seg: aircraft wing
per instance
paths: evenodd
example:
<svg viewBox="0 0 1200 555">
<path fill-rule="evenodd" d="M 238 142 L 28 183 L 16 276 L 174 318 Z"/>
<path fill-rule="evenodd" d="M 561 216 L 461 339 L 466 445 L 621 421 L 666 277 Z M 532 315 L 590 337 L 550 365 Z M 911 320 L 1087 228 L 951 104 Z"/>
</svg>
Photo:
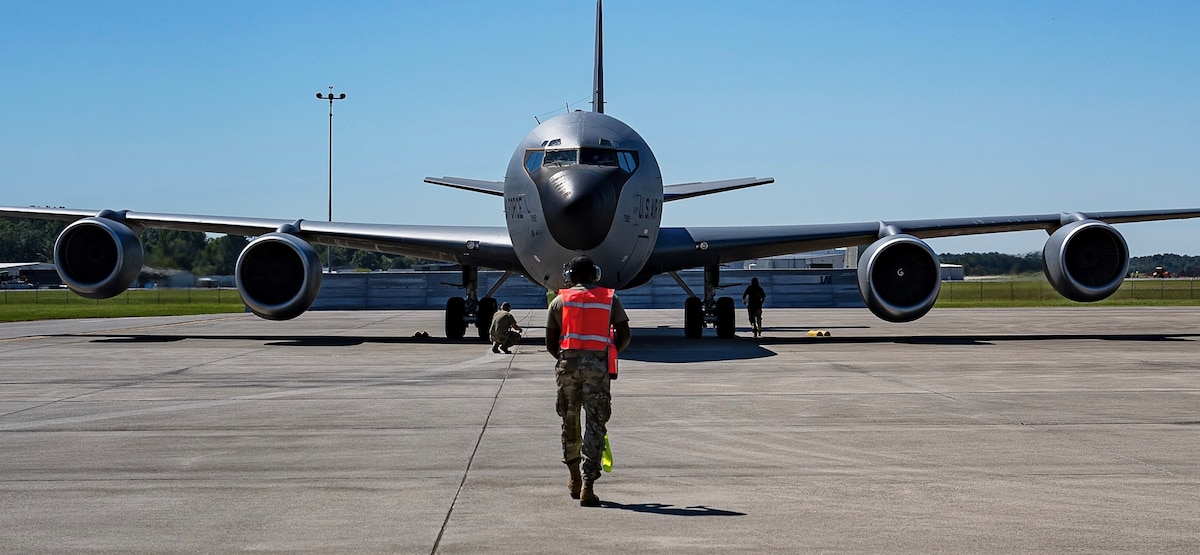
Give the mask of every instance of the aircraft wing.
<svg viewBox="0 0 1200 555">
<path fill-rule="evenodd" d="M 278 230 L 281 226 L 290 225 L 297 229 L 293 234 L 311 243 L 375 251 L 486 267 L 496 269 L 523 272 L 506 229 L 502 227 L 395 225 L 216 216 L 169 214 L 128 211 L 114 211 L 107 214 L 111 219 L 117 219 L 136 227 L 255 236 Z M 60 208 L 38 208 L 0 207 L 0 216 L 70 221 L 99 215 L 101 211 Z"/>
<path fill-rule="evenodd" d="M 439 178 L 431 177 L 427 177 L 423 180 L 427 183 L 489 194 L 497 196 L 503 196 L 504 192 L 504 182 L 499 182 L 451 177 L 443 177 Z"/>
<path fill-rule="evenodd" d="M 663 188 L 664 202 L 685 199 L 713 193 L 728 191 L 754 186 L 773 183 L 775 178 L 762 178 L 753 177 L 709 182 L 696 182 L 666 185 Z"/>
<path fill-rule="evenodd" d="M 1050 232 L 1079 216 L 1112 224 L 1200 217 L 1200 208 L 1170 210 L 1095 212 L 1083 214 L 1056 213 L 1036 215 L 864 222 L 836 224 L 730 227 L 688 227 L 662 228 L 647 267 L 651 271 L 666 272 L 736 261 L 872 243 L 886 234 L 885 229 L 890 227 L 922 239 L 979 234 L 1042 229 Z"/>
</svg>

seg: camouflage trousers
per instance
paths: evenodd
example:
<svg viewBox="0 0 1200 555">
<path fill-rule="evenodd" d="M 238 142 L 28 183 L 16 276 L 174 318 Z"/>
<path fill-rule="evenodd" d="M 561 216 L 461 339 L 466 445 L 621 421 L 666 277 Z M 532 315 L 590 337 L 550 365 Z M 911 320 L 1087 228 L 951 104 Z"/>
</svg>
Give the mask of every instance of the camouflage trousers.
<svg viewBox="0 0 1200 555">
<path fill-rule="evenodd" d="M 762 327 L 762 320 L 763 308 L 760 306 L 748 306 L 747 308 L 748 318 L 752 328 L 759 329 Z"/>
<path fill-rule="evenodd" d="M 492 336 L 491 339 L 493 343 L 493 347 L 499 346 L 507 349 L 520 342 L 522 336 L 519 332 L 512 330 L 508 330 L 501 336 Z"/>
<path fill-rule="evenodd" d="M 606 424 L 611 414 L 610 380 L 607 368 L 607 360 L 603 351 L 596 354 L 581 354 L 577 356 L 561 356 L 556 367 L 557 398 L 556 407 L 557 413 L 562 419 L 562 434 L 563 462 L 568 463 L 582 457 L 582 475 L 594 481 L 601 473 L 601 462 L 606 432 Z M 580 428 L 580 409 L 586 414 L 582 436 Z"/>
</svg>

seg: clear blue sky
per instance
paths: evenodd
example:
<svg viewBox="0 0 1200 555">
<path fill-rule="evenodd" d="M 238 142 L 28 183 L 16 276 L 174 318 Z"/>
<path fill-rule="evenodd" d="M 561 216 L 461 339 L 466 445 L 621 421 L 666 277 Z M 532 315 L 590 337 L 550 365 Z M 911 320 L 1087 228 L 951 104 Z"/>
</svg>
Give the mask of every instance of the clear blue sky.
<svg viewBox="0 0 1200 555">
<path fill-rule="evenodd" d="M 663 225 L 783 224 L 1200 206 L 1200 2 L 1012 1 L 747 1 L 738 2 L 610 0 L 605 4 L 607 112 L 636 128 L 655 150 L 667 183 L 773 175 L 774 185 L 670 203 Z M 334 220 L 388 223 L 505 225 L 498 198 L 422 184 L 422 177 L 447 175 L 500 181 L 511 153 L 539 116 L 590 97 L 595 3 L 591 0 L 349 2 L 267 1 L 82 1 L 0 2 L 0 75 L 5 86 L 0 114 L 0 204 L 318 219 L 327 218 L 328 103 L 314 98 L 331 84 L 349 97 L 334 106 Z M 1165 252 L 1200 255 L 1200 220 L 1120 225 L 1135 256 Z M 1040 250 L 1045 233 L 1029 232 L 933 241 L 939 252 Z"/>
</svg>

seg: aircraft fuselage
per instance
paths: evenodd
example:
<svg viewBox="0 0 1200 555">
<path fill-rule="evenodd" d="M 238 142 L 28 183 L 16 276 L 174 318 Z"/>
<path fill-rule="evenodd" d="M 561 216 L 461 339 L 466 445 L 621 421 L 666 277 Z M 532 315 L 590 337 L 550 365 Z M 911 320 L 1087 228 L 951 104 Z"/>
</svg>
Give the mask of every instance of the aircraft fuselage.
<svg viewBox="0 0 1200 555">
<path fill-rule="evenodd" d="M 571 112 L 544 122 L 531 131 L 520 144 L 510 160 L 504 182 L 506 224 L 516 252 L 530 279 L 554 291 L 564 286 L 563 267 L 579 254 L 588 254 L 601 269 L 600 285 L 620 289 L 639 274 L 651 253 L 660 231 L 664 184 L 658 164 L 648 145 L 632 128 L 612 117 L 597 112 Z"/>
</svg>

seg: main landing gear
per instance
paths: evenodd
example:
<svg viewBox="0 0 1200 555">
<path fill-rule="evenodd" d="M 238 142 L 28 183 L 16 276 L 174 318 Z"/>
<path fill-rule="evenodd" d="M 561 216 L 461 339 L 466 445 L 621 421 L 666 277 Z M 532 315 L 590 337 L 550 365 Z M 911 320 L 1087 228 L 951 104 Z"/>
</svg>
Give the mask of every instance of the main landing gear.
<svg viewBox="0 0 1200 555">
<path fill-rule="evenodd" d="M 670 274 L 689 295 L 684 304 L 684 327 L 685 337 L 698 338 L 702 336 L 704 328 L 710 325 L 714 327 L 719 338 L 731 338 L 735 336 L 735 304 L 731 297 L 716 297 L 716 291 L 724 287 L 719 284 L 719 265 L 704 267 L 704 295 L 703 299 L 695 295 L 678 274 L 673 272 Z"/>
<path fill-rule="evenodd" d="M 452 297 L 447 300 L 445 314 L 445 331 L 447 339 L 460 339 L 465 336 L 467 328 L 473 324 L 477 329 L 478 336 L 485 339 L 489 337 L 491 321 L 498 307 L 496 299 L 492 296 L 504 281 L 510 276 L 512 272 L 505 272 L 502 276 L 482 298 L 478 298 L 478 266 L 462 266 L 462 284 L 447 284 L 465 289 L 466 297 Z"/>
</svg>

